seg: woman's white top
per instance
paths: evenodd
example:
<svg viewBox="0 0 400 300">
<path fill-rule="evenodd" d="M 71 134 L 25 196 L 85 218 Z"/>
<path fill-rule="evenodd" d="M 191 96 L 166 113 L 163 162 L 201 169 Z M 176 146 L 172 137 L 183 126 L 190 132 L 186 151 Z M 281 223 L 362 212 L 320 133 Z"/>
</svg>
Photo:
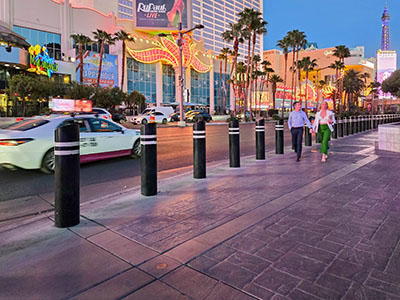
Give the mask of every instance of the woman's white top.
<svg viewBox="0 0 400 300">
<path fill-rule="evenodd" d="M 323 118 L 320 114 L 321 110 L 316 113 L 315 119 L 313 125 L 313 130 L 316 132 L 318 132 L 318 128 L 320 123 L 326 123 L 331 131 L 332 133 L 334 130 L 332 125 L 336 123 L 335 117 L 333 112 L 329 110 L 326 110 L 326 116 Z M 327 123 L 330 117 L 331 116 L 333 123 L 331 124 Z"/>
</svg>

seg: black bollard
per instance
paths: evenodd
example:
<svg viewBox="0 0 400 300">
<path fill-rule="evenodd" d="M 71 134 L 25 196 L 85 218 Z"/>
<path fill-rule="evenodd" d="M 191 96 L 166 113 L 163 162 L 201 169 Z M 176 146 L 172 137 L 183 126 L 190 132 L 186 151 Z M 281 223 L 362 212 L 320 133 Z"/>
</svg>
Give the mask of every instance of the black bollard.
<svg viewBox="0 0 400 300">
<path fill-rule="evenodd" d="M 374 115 L 372 116 L 373 128 L 374 129 L 378 128 L 377 127 L 377 117 L 378 116 Z"/>
<path fill-rule="evenodd" d="M 315 134 L 315 143 L 318 144 L 322 142 L 319 140 L 319 136 L 317 132 Z"/>
<path fill-rule="evenodd" d="M 360 120 L 359 125 L 359 132 L 363 132 L 365 129 L 365 121 L 364 116 L 360 116 L 359 119 Z"/>
<path fill-rule="evenodd" d="M 354 132 L 355 134 L 360 132 L 360 118 L 359 116 L 355 116 L 355 127 Z"/>
<path fill-rule="evenodd" d="M 344 135 L 344 128 L 343 117 L 338 117 L 338 127 L 337 125 L 338 133 L 338 137 L 343 137 Z"/>
<path fill-rule="evenodd" d="M 230 163 L 230 167 L 232 168 L 236 168 L 240 167 L 240 135 L 239 122 L 238 120 L 234 120 L 229 123 L 229 143 Z"/>
<path fill-rule="evenodd" d="M 141 194 L 145 196 L 152 196 L 157 194 L 157 134 L 156 123 L 150 123 L 142 125 L 141 130 L 141 190 Z"/>
<path fill-rule="evenodd" d="M 197 179 L 206 178 L 206 134 L 205 121 L 200 121 L 195 123 L 193 127 L 193 176 Z"/>
<path fill-rule="evenodd" d="M 262 119 L 257 121 L 256 122 L 256 159 L 259 160 L 265 160 L 265 126 L 264 119 Z"/>
<path fill-rule="evenodd" d="M 350 116 L 348 119 L 349 120 L 348 127 L 348 135 L 352 135 L 354 132 L 353 133 L 354 128 L 353 117 Z"/>
<path fill-rule="evenodd" d="M 305 146 L 312 146 L 312 133 L 311 135 L 310 130 L 306 125 L 305 128 Z"/>
<path fill-rule="evenodd" d="M 284 120 L 279 120 L 276 122 L 275 129 L 275 138 L 276 154 L 284 154 Z"/>
<path fill-rule="evenodd" d="M 332 133 L 332 137 L 333 139 L 337 139 L 338 137 L 338 126 L 337 122 L 334 124 L 332 124 L 334 131 Z"/>
<path fill-rule="evenodd" d="M 344 117 L 343 123 L 344 127 L 344 128 L 343 132 L 344 136 L 348 136 L 350 133 L 350 129 L 349 129 L 351 125 L 350 122 L 350 118 L 348 117 Z"/>
<path fill-rule="evenodd" d="M 72 120 L 55 130 L 55 146 L 54 150 L 55 160 L 55 226 L 61 228 L 69 227 L 79 224 L 80 220 L 80 135 L 79 124 Z"/>
</svg>

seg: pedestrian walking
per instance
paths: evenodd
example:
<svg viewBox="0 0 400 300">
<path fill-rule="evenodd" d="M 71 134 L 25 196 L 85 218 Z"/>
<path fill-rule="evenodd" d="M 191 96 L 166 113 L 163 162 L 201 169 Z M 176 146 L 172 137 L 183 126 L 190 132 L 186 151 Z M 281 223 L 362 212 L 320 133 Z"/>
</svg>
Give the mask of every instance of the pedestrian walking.
<svg viewBox="0 0 400 300">
<path fill-rule="evenodd" d="M 301 110 L 301 106 L 300 102 L 295 101 L 294 104 L 294 110 L 290 113 L 288 121 L 288 125 L 291 132 L 292 138 L 292 145 L 297 155 L 296 161 L 299 162 L 301 157 L 302 151 L 302 142 L 303 136 L 304 124 L 306 124 L 312 134 L 312 126 L 305 112 Z"/>
<path fill-rule="evenodd" d="M 332 125 L 336 123 L 335 117 L 333 112 L 328 109 L 328 104 L 325 100 L 321 103 L 320 110 L 316 114 L 314 123 L 313 124 L 313 129 L 318 136 L 321 143 L 320 153 L 322 153 L 322 157 L 321 161 L 325 163 L 328 157 L 329 142 L 331 134 L 334 130 Z"/>
</svg>

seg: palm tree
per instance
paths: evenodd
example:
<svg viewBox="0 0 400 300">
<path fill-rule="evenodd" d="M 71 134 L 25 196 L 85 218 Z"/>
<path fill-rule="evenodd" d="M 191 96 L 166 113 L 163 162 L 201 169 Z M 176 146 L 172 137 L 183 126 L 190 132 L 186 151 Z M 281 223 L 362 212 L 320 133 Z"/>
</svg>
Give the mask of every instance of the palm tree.
<svg viewBox="0 0 400 300">
<path fill-rule="evenodd" d="M 227 64 L 229 56 L 233 54 L 231 49 L 225 47 L 221 49 L 221 54 L 224 55 L 224 79 L 225 77 L 226 79 L 227 68 Z M 224 111 L 225 111 L 227 100 L 227 93 L 228 95 L 227 89 L 228 87 L 227 80 L 225 79 L 223 81 L 223 107 Z"/>
<path fill-rule="evenodd" d="M 306 72 L 306 76 L 305 95 L 305 110 L 307 114 L 307 102 L 308 104 L 307 97 L 308 90 L 307 88 L 308 86 L 309 72 L 314 70 L 317 66 L 317 61 L 316 59 L 312 59 L 308 56 L 306 57 L 305 57 L 301 60 L 302 70 Z"/>
<path fill-rule="evenodd" d="M 339 58 L 339 59 L 344 65 L 344 59 L 348 57 L 350 57 L 351 53 L 350 54 L 350 49 L 344 45 L 338 45 L 340 46 L 336 46 L 334 52 L 333 50 L 333 55 Z"/>
<path fill-rule="evenodd" d="M 100 83 L 100 81 L 102 66 L 104 52 L 104 48 L 105 44 L 112 45 L 115 43 L 115 38 L 110 34 L 109 34 L 105 31 L 98 29 L 96 30 L 98 31 L 93 32 L 94 38 L 101 46 L 100 51 L 100 58 L 99 65 L 97 82 L 96 87 L 99 87 Z"/>
<path fill-rule="evenodd" d="M 238 90 L 240 106 L 242 105 L 242 101 L 243 101 L 243 112 L 245 115 L 245 109 L 244 111 L 245 106 L 244 105 L 245 105 L 244 100 L 245 102 L 244 96 L 245 80 L 245 76 L 247 68 L 245 64 L 242 62 L 238 62 L 236 67 L 237 69 L 238 79 L 239 79 L 237 84 L 238 86 Z"/>
<path fill-rule="evenodd" d="M 92 41 L 88 36 L 81 34 L 73 34 L 70 36 L 74 41 L 74 43 L 78 45 L 79 49 L 78 51 L 79 61 L 77 68 L 78 69 L 80 69 L 80 82 L 82 85 L 83 79 L 83 45 L 89 44 L 93 42 Z"/>
<path fill-rule="evenodd" d="M 272 87 L 273 105 L 274 110 L 275 108 L 275 102 L 276 96 L 277 84 L 284 81 L 283 80 L 279 75 L 274 74 L 274 76 L 273 74 L 269 80 L 270 83 L 271 81 Z"/>
<path fill-rule="evenodd" d="M 244 42 L 242 41 L 244 41 L 243 37 L 242 24 L 238 23 L 232 24 L 234 23 L 229 23 L 229 25 L 230 29 L 222 33 L 222 38 L 227 42 L 232 42 L 233 40 L 233 61 L 232 68 L 230 74 L 230 78 L 232 78 L 232 74 L 234 69 L 235 71 L 235 75 L 233 78 L 233 83 L 234 93 L 236 96 L 237 90 L 237 60 L 239 53 L 239 44 Z M 234 107 L 234 111 L 236 114 L 236 103 Z"/>
<path fill-rule="evenodd" d="M 370 77 L 370 74 L 365 72 L 366 73 L 361 74 L 360 77 L 362 80 L 363 78 L 364 84 L 363 96 L 365 96 L 365 87 L 367 87 L 367 79 L 371 78 Z M 364 100 L 363 102 L 363 109 L 364 107 Z"/>
<path fill-rule="evenodd" d="M 282 118 L 284 117 L 285 99 L 286 94 L 287 74 L 287 63 L 289 51 L 290 43 L 290 38 L 287 36 L 285 36 L 285 37 L 277 42 L 277 46 L 281 48 L 283 52 L 284 56 L 285 63 L 284 64 L 284 90 L 283 94 L 282 113 Z"/>
<path fill-rule="evenodd" d="M 339 60 L 337 60 L 328 67 L 336 71 L 335 77 L 336 81 L 336 90 L 334 94 L 333 101 L 334 111 L 336 114 L 336 104 L 339 88 L 339 71 L 343 70 L 345 67 L 344 63 Z"/>
<path fill-rule="evenodd" d="M 357 99 L 364 87 L 364 83 L 362 79 L 360 78 L 360 74 L 351 68 L 350 70 L 348 70 L 344 77 L 343 81 L 344 89 L 346 93 L 348 102 L 348 104 L 347 108 L 350 110 L 351 105 L 354 105 L 354 98 L 356 98 Z"/>
<path fill-rule="evenodd" d="M 371 88 L 372 96 L 372 109 L 371 113 L 374 114 L 374 102 L 375 94 L 378 92 L 379 88 L 381 85 L 379 82 L 375 81 L 376 82 L 371 82 L 368 87 Z"/>
<path fill-rule="evenodd" d="M 121 83 L 120 87 L 122 91 L 124 86 L 125 66 L 126 46 L 126 42 L 129 41 L 134 41 L 134 38 L 132 37 L 126 32 L 122 30 L 121 30 L 117 32 L 116 32 L 115 36 L 116 40 L 122 41 L 122 64 Z"/>
</svg>

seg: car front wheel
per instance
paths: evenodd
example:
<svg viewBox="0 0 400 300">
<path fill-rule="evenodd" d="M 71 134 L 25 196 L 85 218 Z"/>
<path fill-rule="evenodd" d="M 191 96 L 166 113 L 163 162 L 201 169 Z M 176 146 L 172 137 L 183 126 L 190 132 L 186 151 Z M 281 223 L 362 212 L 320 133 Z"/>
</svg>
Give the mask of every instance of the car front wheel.
<svg viewBox="0 0 400 300">
<path fill-rule="evenodd" d="M 55 160 L 54 151 L 55 150 L 51 149 L 47 151 L 43 158 L 40 170 L 41 171 L 44 173 L 49 174 L 53 173 L 55 168 Z"/>
<path fill-rule="evenodd" d="M 147 119 L 143 119 L 142 122 L 142 124 L 147 124 L 148 123 Z"/>
<path fill-rule="evenodd" d="M 131 157 L 136 158 L 140 158 L 141 154 L 141 149 L 140 138 L 138 138 L 135 142 L 132 149 L 131 153 Z"/>
<path fill-rule="evenodd" d="M 167 124 L 167 119 L 164 118 L 162 121 L 162 124 Z"/>
</svg>

